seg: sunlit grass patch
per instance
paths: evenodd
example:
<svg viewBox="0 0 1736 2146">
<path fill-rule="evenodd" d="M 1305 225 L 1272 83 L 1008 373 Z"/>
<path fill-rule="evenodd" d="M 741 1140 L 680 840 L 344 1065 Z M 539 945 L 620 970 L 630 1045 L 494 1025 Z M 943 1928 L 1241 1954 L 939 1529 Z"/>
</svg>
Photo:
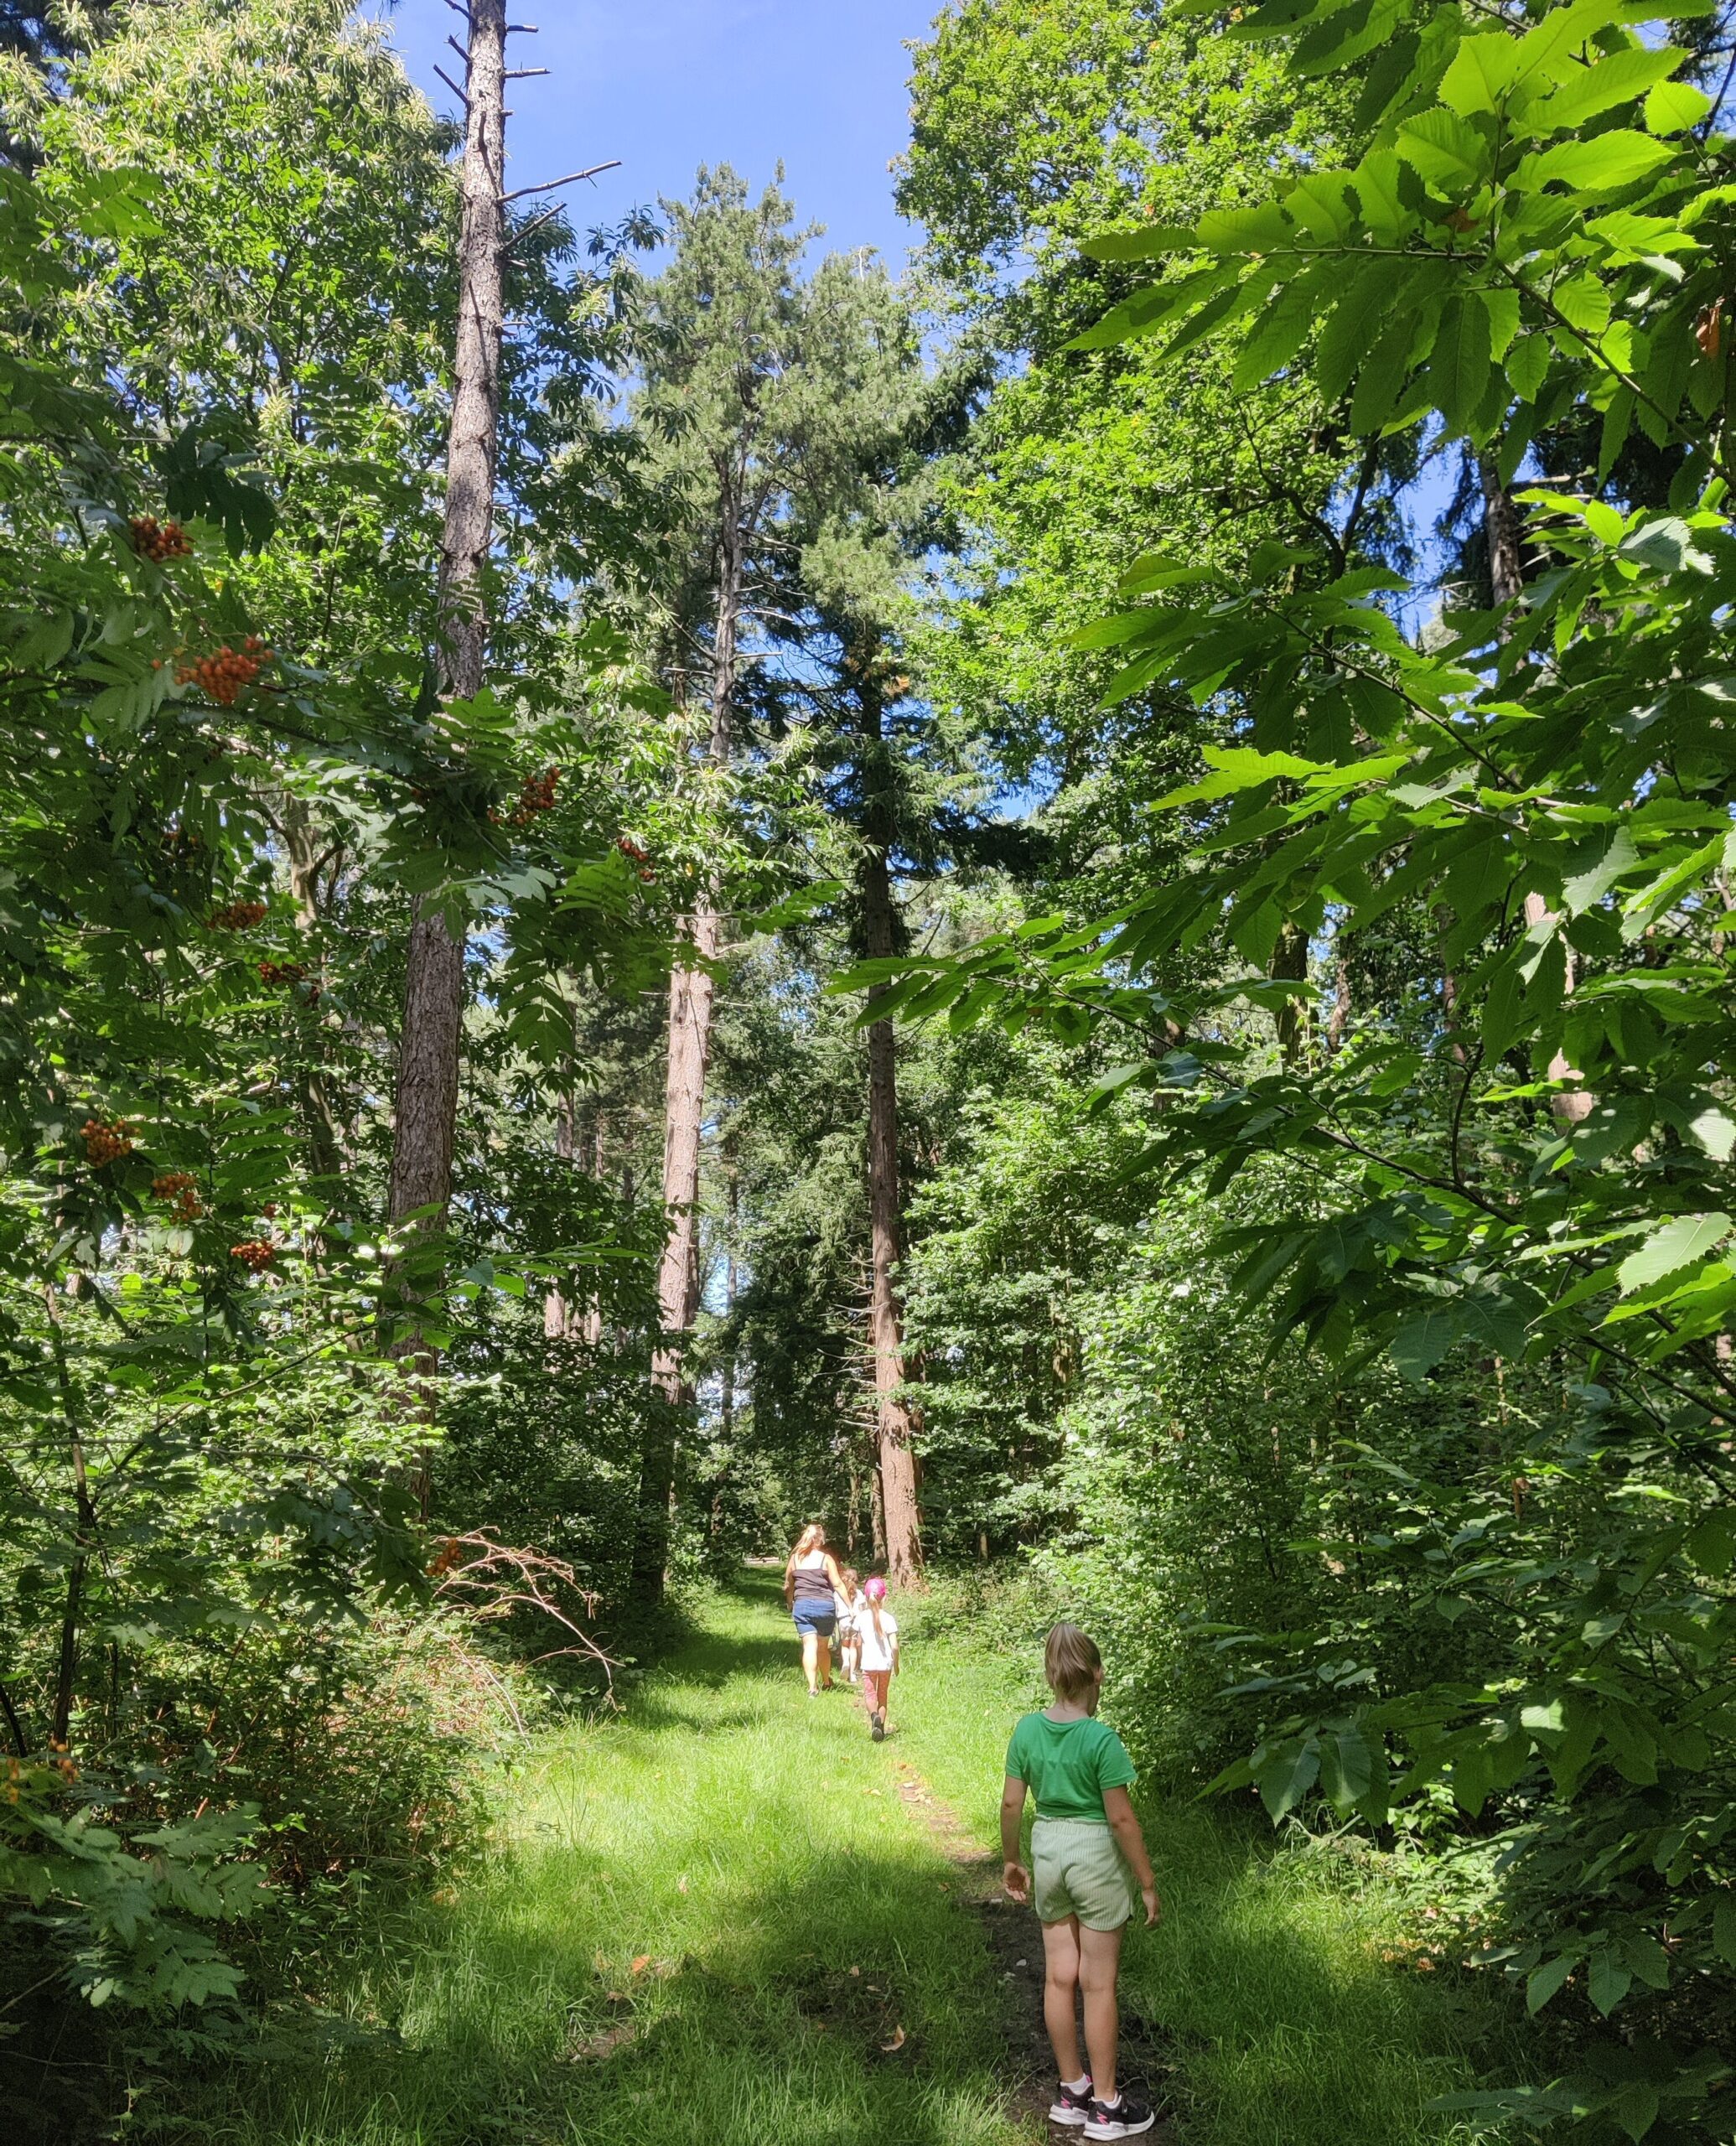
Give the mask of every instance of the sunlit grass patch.
<svg viewBox="0 0 1736 2146">
<path fill-rule="evenodd" d="M 1376 1858 L 1275 1846 L 1267 1828 L 1218 1807 L 1163 1802 L 1143 1812 L 1167 1912 L 1161 1929 L 1129 1936 L 1124 1969 L 1124 2002 L 1157 2026 L 1170 2047 L 1176 2107 L 1189 2146 L 1466 2146 L 1492 2135 L 1428 2112 L 1433 2097 L 1485 2082 L 1491 2063 L 1518 2061 L 1505 2046 L 1505 2015 L 1460 1969 L 1424 1974 L 1381 1958 L 1402 1945 L 1409 1913 L 1396 1881 Z M 1006 1739 L 1018 1713 L 1044 1700 L 1036 1648 L 1013 1656 L 979 1646 L 968 1630 L 925 1635 L 918 1626 L 894 1712 L 906 1730 L 901 1746 L 987 1848 L 993 1845 Z"/>
<path fill-rule="evenodd" d="M 479 2146 L 489 2141 L 757 2146 L 788 2138 L 843 2146 L 881 2138 L 920 2146 L 1006 2146 L 1017 2134 L 1001 2113 L 994 1988 L 976 1933 L 940 1889 L 938 1851 L 899 1806 L 888 1754 L 872 1746 L 847 1697 L 808 1702 L 783 1625 L 764 1587 L 708 1605 L 709 1630 L 635 1694 L 623 1719 L 567 1729 L 545 1739 L 504 1798 L 496 1852 L 442 1907 L 381 1927 L 346 1972 L 341 2000 L 353 2018 L 392 2029 L 401 2044 L 277 2069 L 200 2110 L 213 2138 L 256 2146 Z"/>
</svg>

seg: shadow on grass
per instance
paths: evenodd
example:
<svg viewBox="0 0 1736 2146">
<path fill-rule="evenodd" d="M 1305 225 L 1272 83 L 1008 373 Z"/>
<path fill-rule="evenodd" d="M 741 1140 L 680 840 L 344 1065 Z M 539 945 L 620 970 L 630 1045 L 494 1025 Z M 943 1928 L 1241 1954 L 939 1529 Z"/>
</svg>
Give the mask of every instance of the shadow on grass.
<svg viewBox="0 0 1736 2146">
<path fill-rule="evenodd" d="M 589 1848 L 554 1848 L 523 1869 L 516 1896 L 492 1895 L 440 1928 L 428 1917 L 417 1965 L 399 1964 L 395 1985 L 363 1989 L 404 2045 L 365 2047 L 326 2064 L 300 2063 L 231 2081 L 224 2138 L 279 2146 L 758 2146 L 799 2138 L 805 2146 L 1002 2146 L 1009 2136 L 1000 2113 L 998 1989 L 979 1937 L 937 1888 L 933 1867 L 905 1855 L 842 1847 L 805 1855 L 775 1883 L 721 1876 L 711 1899 L 661 1951 L 646 1912 L 612 1920 L 609 1873 Z"/>
</svg>

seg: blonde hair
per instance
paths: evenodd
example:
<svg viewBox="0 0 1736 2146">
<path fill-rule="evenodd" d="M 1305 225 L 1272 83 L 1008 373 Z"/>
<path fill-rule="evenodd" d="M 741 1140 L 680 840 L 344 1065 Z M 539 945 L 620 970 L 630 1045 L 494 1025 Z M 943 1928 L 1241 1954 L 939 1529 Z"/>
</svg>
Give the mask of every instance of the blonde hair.
<svg viewBox="0 0 1736 2146">
<path fill-rule="evenodd" d="M 1065 1621 L 1055 1625 L 1048 1635 L 1044 1653 L 1044 1672 L 1046 1682 L 1059 1698 L 1074 1704 L 1083 1701 L 1091 1692 L 1102 1668 L 1102 1658 L 1096 1642 L 1076 1625 Z"/>
<path fill-rule="evenodd" d="M 847 1599 L 853 1599 L 859 1586 L 859 1576 L 855 1568 L 847 1567 L 842 1568 L 841 1577 L 844 1584 L 844 1589 Z"/>
</svg>

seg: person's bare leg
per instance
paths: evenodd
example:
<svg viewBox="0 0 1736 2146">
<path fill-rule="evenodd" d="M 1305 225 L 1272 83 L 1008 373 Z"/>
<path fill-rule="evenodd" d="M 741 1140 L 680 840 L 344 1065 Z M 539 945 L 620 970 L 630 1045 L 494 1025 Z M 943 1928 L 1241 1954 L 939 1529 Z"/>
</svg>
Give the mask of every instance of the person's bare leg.
<svg viewBox="0 0 1736 2146">
<path fill-rule="evenodd" d="M 1080 1972 L 1079 1931 L 1076 1916 L 1063 1921 L 1042 1926 L 1045 1965 L 1044 2015 L 1061 2081 L 1070 2084 L 1081 2076 L 1075 2014 L 1075 1997 Z"/>
<path fill-rule="evenodd" d="M 1118 2010 L 1116 1991 L 1123 1930 L 1096 1931 L 1080 1926 L 1078 1932 L 1079 1981 L 1083 1994 L 1084 2029 L 1095 2097 L 1101 2102 L 1113 2102 L 1117 2093 Z"/>
<path fill-rule="evenodd" d="M 816 1689 L 818 1637 L 813 1631 L 805 1630 L 802 1635 L 802 1663 L 808 1688 L 811 1694 Z"/>
<path fill-rule="evenodd" d="M 832 1689 L 832 1635 L 819 1635 L 816 1641 L 816 1661 L 821 1675 L 821 1689 Z"/>
</svg>

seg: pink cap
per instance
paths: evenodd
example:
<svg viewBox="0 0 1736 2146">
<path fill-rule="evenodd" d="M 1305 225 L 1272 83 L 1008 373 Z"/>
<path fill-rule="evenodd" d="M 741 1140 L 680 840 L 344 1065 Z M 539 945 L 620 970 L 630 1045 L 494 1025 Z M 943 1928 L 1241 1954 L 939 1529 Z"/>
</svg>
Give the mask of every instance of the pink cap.
<svg viewBox="0 0 1736 2146">
<path fill-rule="evenodd" d="M 877 1575 L 870 1578 L 865 1584 L 863 1592 L 871 1601 L 881 1601 L 884 1599 L 888 1591 L 885 1579 Z"/>
</svg>

